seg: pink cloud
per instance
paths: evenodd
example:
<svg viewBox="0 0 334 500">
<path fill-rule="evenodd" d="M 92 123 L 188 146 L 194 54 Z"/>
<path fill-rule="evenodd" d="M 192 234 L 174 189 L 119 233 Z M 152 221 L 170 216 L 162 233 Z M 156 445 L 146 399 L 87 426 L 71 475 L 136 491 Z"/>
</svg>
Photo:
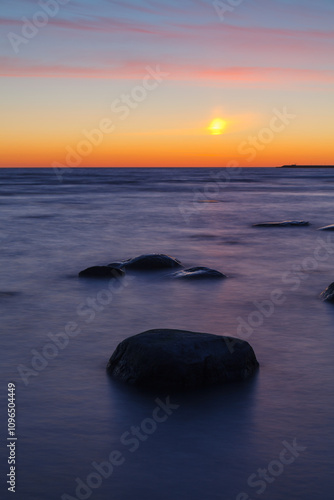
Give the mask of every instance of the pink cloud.
<svg viewBox="0 0 334 500">
<path fill-rule="evenodd" d="M 302 83 L 311 83 L 330 84 L 334 83 L 334 71 L 326 70 L 302 69 L 278 67 L 246 67 L 242 66 L 216 67 L 201 65 L 183 65 L 165 62 L 161 65 L 161 70 L 170 73 L 166 80 L 183 81 L 198 81 L 202 83 L 213 84 L 236 83 L 246 86 L 250 84 L 271 84 L 276 85 Z M 147 60 L 139 61 L 128 61 L 122 64 L 112 64 L 99 67 L 88 67 L 78 66 L 33 64 L 27 65 L 23 60 L 0 57 L 1 68 L 0 72 L 1 76 L 28 77 L 55 77 L 78 78 L 142 79 L 147 73 L 146 66 L 157 67 L 156 62 Z"/>
<path fill-rule="evenodd" d="M 22 21 L 18 21 L 17 19 L 1 18 L 0 16 L 0 25 L 5 26 L 17 26 L 22 25 Z"/>
<path fill-rule="evenodd" d="M 277 29 L 249 27 L 238 27 L 216 22 L 207 24 L 175 23 L 164 22 L 163 26 L 152 22 L 125 21 L 114 18 L 108 18 L 100 16 L 87 17 L 77 17 L 71 20 L 55 18 L 50 19 L 48 25 L 56 30 L 62 30 L 61 37 L 70 37 L 74 32 L 80 36 L 81 31 L 87 42 L 87 34 L 95 35 L 106 34 L 111 38 L 126 34 L 135 36 L 139 44 L 142 36 L 151 35 L 155 36 L 155 40 L 160 46 L 166 40 L 169 44 L 163 52 L 170 50 L 170 43 L 177 44 L 178 40 L 183 42 L 177 57 L 181 57 L 191 47 L 197 49 L 192 51 L 192 57 L 201 57 L 202 49 L 209 50 L 208 54 L 212 57 L 227 57 L 236 50 L 240 57 L 246 58 L 248 54 L 252 57 L 259 53 L 271 59 L 273 54 L 282 60 L 301 55 L 309 61 L 311 56 L 317 56 L 316 62 L 323 61 L 328 61 L 333 49 L 334 31 Z M 16 28 L 15 32 L 20 33 L 23 23 L 19 20 L 0 18 L 0 25 Z M 129 8 L 137 8 L 135 5 L 127 4 Z M 151 8 L 157 5 L 154 1 Z M 218 52 L 221 47 L 221 56 Z"/>
<path fill-rule="evenodd" d="M 116 31 L 121 32 L 154 33 L 158 32 L 151 25 L 142 23 L 136 23 L 126 22 L 114 19 L 110 19 L 102 17 L 97 17 L 87 20 L 88 19 L 78 18 L 75 20 L 69 20 L 53 18 L 49 18 L 48 25 L 57 28 L 71 30 L 75 31 L 108 32 L 108 33 Z M 20 31 L 24 24 L 23 20 L 3 18 L 0 18 L 0 25 L 7 26 L 13 26 L 18 29 L 17 33 L 20 34 Z"/>
<path fill-rule="evenodd" d="M 199 79 L 206 79 L 210 80 L 244 82 L 245 84 L 250 83 L 282 83 L 305 82 L 334 83 L 334 71 L 322 70 L 299 69 L 268 67 L 230 67 L 228 68 L 220 68 L 216 69 L 208 68 L 200 69 L 194 72 Z"/>
<path fill-rule="evenodd" d="M 199 43 L 207 48 L 211 46 L 211 50 L 220 46 L 223 53 L 231 52 L 237 49 L 248 55 L 253 51 L 268 54 L 269 50 L 278 53 L 283 57 L 288 57 L 290 53 L 295 53 L 309 51 L 313 52 L 323 50 L 331 54 L 333 50 L 334 31 L 306 30 L 274 29 L 259 27 L 241 27 L 225 25 L 215 23 L 208 25 L 200 25 L 196 27 L 182 24 L 178 25 L 183 34 L 187 33 L 190 40 L 194 43 Z"/>
</svg>

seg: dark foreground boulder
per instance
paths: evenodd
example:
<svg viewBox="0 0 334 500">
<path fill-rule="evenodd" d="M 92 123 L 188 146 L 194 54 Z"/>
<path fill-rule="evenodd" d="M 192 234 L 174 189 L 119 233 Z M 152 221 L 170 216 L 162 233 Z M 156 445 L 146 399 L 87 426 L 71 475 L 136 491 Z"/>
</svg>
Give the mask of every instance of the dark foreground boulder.
<svg viewBox="0 0 334 500">
<path fill-rule="evenodd" d="M 325 226 L 318 229 L 318 230 L 325 231 L 334 231 L 334 224 L 326 226 Z"/>
<path fill-rule="evenodd" d="M 195 267 L 183 270 L 182 270 L 172 274 L 171 276 L 176 279 L 194 280 L 209 279 L 222 279 L 227 277 L 226 275 L 216 270 L 205 267 Z"/>
<path fill-rule="evenodd" d="M 334 302 L 334 282 L 333 282 L 322 292 L 320 296 L 322 300 L 330 302 Z"/>
<path fill-rule="evenodd" d="M 289 221 L 273 222 L 268 222 L 253 224 L 253 227 L 282 227 L 301 226 L 308 226 L 311 224 L 307 221 L 291 221 L 287 220 Z"/>
<path fill-rule="evenodd" d="M 120 269 L 111 267 L 109 266 L 93 266 L 95 267 L 91 267 L 84 270 L 79 273 L 79 277 L 84 278 L 91 278 L 104 279 L 119 278 L 125 275 L 125 272 Z"/>
<path fill-rule="evenodd" d="M 167 255 L 161 254 L 145 254 L 128 260 L 114 263 L 109 265 L 117 268 L 134 270 L 139 271 L 152 271 L 180 267 L 182 266 L 181 262 Z"/>
<path fill-rule="evenodd" d="M 179 330 L 155 329 L 128 338 L 119 344 L 109 361 L 107 368 L 108 372 L 117 380 L 133 385 L 145 388 L 168 389 L 182 390 L 247 379 L 255 372 L 259 365 L 253 350 L 249 343 L 243 340 L 215 335 Z"/>
</svg>

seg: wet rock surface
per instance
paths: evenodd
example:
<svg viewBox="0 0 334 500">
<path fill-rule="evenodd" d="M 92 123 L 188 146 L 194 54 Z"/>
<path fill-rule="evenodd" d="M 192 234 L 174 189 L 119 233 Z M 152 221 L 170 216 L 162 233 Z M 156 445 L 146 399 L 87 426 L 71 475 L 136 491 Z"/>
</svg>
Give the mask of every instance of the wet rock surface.
<svg viewBox="0 0 334 500">
<path fill-rule="evenodd" d="M 108 266 L 94 266 L 84 270 L 79 273 L 79 277 L 82 278 L 104 279 L 119 278 L 125 275 L 124 271 L 120 270 L 122 269 L 115 268 Z"/>
<path fill-rule="evenodd" d="M 116 262 L 109 265 L 115 268 L 126 269 L 138 271 L 152 271 L 181 267 L 182 265 L 180 261 L 170 256 L 163 254 L 145 254 L 134 258 L 123 261 Z"/>
<path fill-rule="evenodd" d="M 172 274 L 171 277 L 176 279 L 189 280 L 222 279 L 227 278 L 226 275 L 216 270 L 205 267 L 191 267 L 193 268 L 184 269 Z"/>
<path fill-rule="evenodd" d="M 181 330 L 155 329 L 128 338 L 119 344 L 109 361 L 107 369 L 112 377 L 128 384 L 144 388 L 172 389 L 183 390 L 236 381 L 244 380 L 251 376 L 257 369 L 259 364 L 252 348 L 248 342 L 230 337 Z"/>
<path fill-rule="evenodd" d="M 333 302 L 334 304 L 334 282 L 333 282 L 322 292 L 320 296 L 323 301 Z"/>
<path fill-rule="evenodd" d="M 307 221 L 289 220 L 288 221 L 270 222 L 265 222 L 261 223 L 253 224 L 253 227 L 285 227 L 304 226 L 308 226 L 311 224 Z"/>
</svg>

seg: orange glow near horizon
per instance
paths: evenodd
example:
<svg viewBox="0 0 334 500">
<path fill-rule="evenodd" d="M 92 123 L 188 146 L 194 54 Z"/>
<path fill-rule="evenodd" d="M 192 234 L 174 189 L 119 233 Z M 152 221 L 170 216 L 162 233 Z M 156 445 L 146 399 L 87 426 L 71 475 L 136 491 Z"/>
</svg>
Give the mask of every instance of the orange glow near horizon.
<svg viewBox="0 0 334 500">
<path fill-rule="evenodd" d="M 76 103 L 65 103 L 56 110 L 45 107 L 34 107 L 31 102 L 22 115 L 14 117 L 11 109 L 5 110 L 1 129 L 2 147 L 0 167 L 52 167 L 65 168 L 88 167 L 200 167 L 223 168 L 234 162 L 243 167 L 270 167 L 286 164 L 334 164 L 331 131 L 331 115 L 316 115 L 317 109 L 312 114 L 314 127 L 303 118 L 303 109 L 287 105 L 287 111 L 295 116 L 288 125 L 281 126 L 278 120 L 272 122 L 273 110 L 265 112 L 259 107 L 245 107 L 223 103 L 220 107 L 212 108 L 209 117 L 204 106 L 199 110 L 190 108 L 184 115 L 176 103 L 172 109 L 167 104 L 149 100 L 130 112 L 127 119 L 121 120 L 120 115 L 111 112 L 105 103 L 110 97 L 107 93 L 104 102 L 98 106 L 92 104 L 83 109 Z M 102 134 L 98 132 L 101 123 L 110 128 Z M 284 106 L 280 106 L 278 111 L 283 114 Z M 269 130 L 272 123 L 275 129 Z M 161 89 L 162 97 L 165 90 Z"/>
<path fill-rule="evenodd" d="M 308 148 L 304 139 L 279 136 L 275 137 L 271 144 L 260 144 L 263 149 L 250 151 L 251 146 L 244 147 L 241 151 L 237 151 L 241 143 L 247 140 L 248 135 L 236 134 L 224 134 L 218 135 L 205 133 L 195 136 L 191 135 L 187 136 L 179 135 L 157 136 L 114 133 L 105 138 L 99 146 L 86 147 L 89 154 L 80 154 L 80 143 L 84 138 L 79 137 L 71 141 L 62 138 L 58 138 L 48 142 L 45 136 L 37 141 L 22 140 L 19 145 L 13 140 L 6 143 L 2 153 L 1 167 L 56 167 L 61 168 L 92 167 L 215 167 L 221 168 L 230 166 L 231 162 L 242 167 L 264 167 L 277 166 L 288 163 L 305 164 L 331 164 L 328 160 L 331 156 L 331 144 L 330 137 L 324 137 L 313 145 L 312 140 L 308 137 Z"/>
</svg>

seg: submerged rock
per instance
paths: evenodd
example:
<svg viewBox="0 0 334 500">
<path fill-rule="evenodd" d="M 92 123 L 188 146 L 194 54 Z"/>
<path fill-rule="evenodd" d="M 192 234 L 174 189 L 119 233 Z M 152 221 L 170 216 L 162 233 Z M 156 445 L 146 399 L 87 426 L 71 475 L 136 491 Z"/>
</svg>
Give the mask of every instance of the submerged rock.
<svg viewBox="0 0 334 500">
<path fill-rule="evenodd" d="M 254 352 L 249 343 L 243 340 L 210 334 L 179 330 L 155 329 L 128 338 L 119 344 L 109 361 L 107 367 L 108 372 L 116 379 L 129 384 L 146 388 L 171 389 L 182 390 L 247 379 L 255 372 L 259 365 Z"/>
<path fill-rule="evenodd" d="M 334 231 L 334 224 L 326 226 L 319 228 L 318 229 L 318 230 L 327 231 Z"/>
<path fill-rule="evenodd" d="M 120 269 L 111 267 L 109 266 L 94 266 L 84 270 L 79 273 L 79 277 L 88 278 L 96 278 L 100 279 L 105 278 L 109 279 L 114 278 L 119 278 L 125 275 L 125 272 Z"/>
<path fill-rule="evenodd" d="M 114 263 L 109 265 L 121 269 L 125 268 L 126 269 L 142 271 L 152 271 L 169 268 L 174 268 L 182 266 L 181 262 L 167 255 L 161 254 L 146 254 L 128 260 Z"/>
<path fill-rule="evenodd" d="M 334 302 L 334 282 L 333 282 L 322 292 L 320 296 L 323 301 L 325 301 Z"/>
<path fill-rule="evenodd" d="M 307 221 L 291 221 L 287 220 L 289 221 L 273 222 L 268 222 L 253 224 L 253 227 L 281 227 L 300 226 L 307 226 L 311 224 Z"/>
<path fill-rule="evenodd" d="M 216 270 L 205 267 L 195 267 L 183 270 L 182 270 L 172 274 L 171 277 L 178 279 L 194 280 L 205 279 L 220 279 L 227 278 L 226 275 Z"/>
</svg>

